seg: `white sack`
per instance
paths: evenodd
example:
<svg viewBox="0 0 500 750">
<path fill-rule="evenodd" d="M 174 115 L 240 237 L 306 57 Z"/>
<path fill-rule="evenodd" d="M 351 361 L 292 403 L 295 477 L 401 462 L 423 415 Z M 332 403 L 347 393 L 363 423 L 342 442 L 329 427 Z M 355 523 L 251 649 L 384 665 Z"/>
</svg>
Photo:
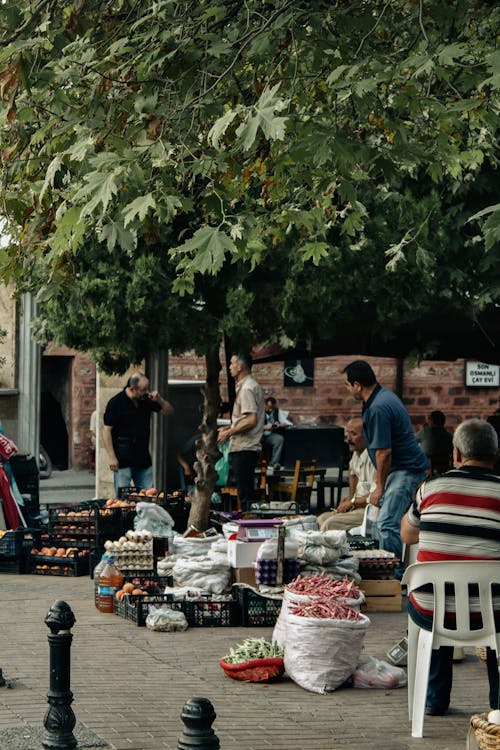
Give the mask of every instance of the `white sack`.
<svg viewBox="0 0 500 750">
<path fill-rule="evenodd" d="M 262 543 L 257 552 L 257 560 L 263 559 L 270 560 L 277 559 L 278 551 L 278 539 L 269 539 Z M 293 540 L 289 539 L 285 539 L 285 552 L 284 557 L 287 558 L 297 559 L 298 553 L 298 544 Z"/>
<path fill-rule="evenodd" d="M 321 694 L 332 692 L 343 684 L 354 672 L 359 659 L 366 631 L 370 621 L 365 615 L 361 615 L 361 619 L 356 621 L 310 618 L 294 615 L 286 612 L 285 670 L 290 677 L 303 688 Z"/>
<path fill-rule="evenodd" d="M 220 594 L 229 589 L 231 580 L 231 569 L 225 557 L 223 562 L 217 563 L 209 557 L 199 557 L 195 556 L 190 558 L 180 558 L 173 567 L 172 574 L 175 582 L 182 586 L 193 587 L 197 587 L 214 594 Z"/>
<path fill-rule="evenodd" d="M 172 553 L 183 557 L 206 556 L 211 547 L 222 538 L 221 535 L 205 537 L 182 537 L 180 534 L 174 537 L 172 544 Z"/>
</svg>

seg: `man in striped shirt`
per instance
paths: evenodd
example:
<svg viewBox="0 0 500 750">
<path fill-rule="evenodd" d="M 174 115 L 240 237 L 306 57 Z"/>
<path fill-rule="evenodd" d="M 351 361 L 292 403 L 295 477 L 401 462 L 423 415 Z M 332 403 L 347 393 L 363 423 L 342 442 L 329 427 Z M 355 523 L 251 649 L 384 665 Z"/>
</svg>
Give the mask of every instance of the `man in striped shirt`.
<svg viewBox="0 0 500 750">
<path fill-rule="evenodd" d="M 401 538 L 407 544 L 419 543 L 417 562 L 449 560 L 500 560 L 500 477 L 492 471 L 498 451 L 498 438 L 492 426 L 481 419 L 469 419 L 459 425 L 453 436 L 455 469 L 428 479 L 417 491 L 416 499 L 401 523 Z M 452 683 L 453 647 L 443 647 L 432 652 L 427 698 L 427 714 L 442 715 L 448 710 Z M 432 626 L 432 591 L 420 589 L 410 596 L 408 611 L 413 620 L 422 628 L 430 630 Z M 499 679 L 495 651 L 487 650 L 487 665 L 490 688 L 489 700 L 492 708 L 498 708 Z M 445 606 L 451 623 L 454 618 L 454 599 L 451 595 Z M 500 591 L 495 591 L 497 629 L 500 630 Z M 471 599 L 472 621 L 474 618 L 474 600 Z"/>
</svg>

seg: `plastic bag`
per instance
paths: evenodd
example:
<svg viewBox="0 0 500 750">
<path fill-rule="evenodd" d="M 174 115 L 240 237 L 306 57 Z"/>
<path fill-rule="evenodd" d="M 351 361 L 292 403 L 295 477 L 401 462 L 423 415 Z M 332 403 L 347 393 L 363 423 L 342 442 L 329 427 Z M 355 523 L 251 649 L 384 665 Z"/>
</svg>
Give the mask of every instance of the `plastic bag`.
<svg viewBox="0 0 500 750">
<path fill-rule="evenodd" d="M 298 616 L 285 611 L 286 642 L 285 647 L 285 670 L 290 677 L 303 688 L 321 694 L 332 692 L 343 684 L 354 672 L 359 659 L 366 631 L 371 621 L 363 614 L 360 620 L 341 620 L 310 618 Z"/>
<path fill-rule="evenodd" d="M 151 630 L 163 632 L 181 632 L 187 629 L 188 625 L 186 618 L 183 612 L 163 606 L 158 607 L 150 607 L 150 611 L 146 618 L 146 627 Z"/>
<path fill-rule="evenodd" d="M 134 530 L 148 530 L 153 536 L 160 537 L 166 537 L 170 539 L 173 537 L 173 528 L 175 524 L 174 520 L 166 510 L 160 506 L 149 502 L 139 502 L 136 506 L 136 516 L 134 520 Z"/>
<path fill-rule="evenodd" d="M 293 538 L 299 543 L 299 558 L 309 562 L 321 565 L 335 562 L 343 555 L 348 552 L 347 543 L 347 535 L 345 531 L 332 530 L 324 532 L 316 531 L 296 531 Z"/>
<path fill-rule="evenodd" d="M 219 541 L 222 537 L 218 535 L 206 537 L 182 537 L 180 534 L 174 537 L 172 544 L 172 553 L 177 555 L 180 557 L 187 557 L 206 556 L 213 544 Z"/>
<path fill-rule="evenodd" d="M 386 689 L 404 687 L 407 683 L 407 676 L 405 670 L 399 667 L 392 665 L 385 661 L 376 659 L 375 657 L 365 656 L 359 662 L 353 675 L 353 686 L 356 688 L 375 688 Z"/>
<path fill-rule="evenodd" d="M 278 543 L 277 539 L 269 539 L 262 543 L 258 549 L 256 559 L 259 560 L 263 559 L 266 560 L 273 560 L 277 559 L 278 551 Z M 291 558 L 296 559 L 298 555 L 298 544 L 293 540 L 285 539 L 285 558 Z"/>
<path fill-rule="evenodd" d="M 218 473 L 218 478 L 216 482 L 216 487 L 223 487 L 227 485 L 229 474 L 229 441 L 225 441 L 222 445 L 218 445 L 218 448 L 222 454 L 221 458 L 216 462 L 214 467 L 216 472 Z"/>
<path fill-rule="evenodd" d="M 173 568 L 172 573 L 175 582 L 181 586 L 194 587 L 202 589 L 208 593 L 219 594 L 229 590 L 231 582 L 231 569 L 226 559 L 222 562 L 216 562 L 208 557 L 203 558 L 199 557 L 192 558 L 179 558 Z"/>
</svg>

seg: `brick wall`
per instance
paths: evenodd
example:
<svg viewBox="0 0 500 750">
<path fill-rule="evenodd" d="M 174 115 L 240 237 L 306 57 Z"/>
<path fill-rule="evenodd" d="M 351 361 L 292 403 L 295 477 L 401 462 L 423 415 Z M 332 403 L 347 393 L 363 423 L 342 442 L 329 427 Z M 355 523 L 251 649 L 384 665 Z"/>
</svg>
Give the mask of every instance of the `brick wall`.
<svg viewBox="0 0 500 750">
<path fill-rule="evenodd" d="M 416 427 L 422 425 L 430 411 L 440 409 L 446 414 L 448 429 L 453 429 L 464 419 L 474 416 L 487 417 L 500 405 L 500 388 L 466 388 L 464 384 L 464 359 L 452 362 L 436 361 L 425 361 L 413 366 L 405 364 L 403 375 L 403 400 Z M 265 394 L 275 396 L 281 408 L 288 410 L 295 423 L 327 423 L 343 425 L 352 414 L 359 413 L 360 405 L 350 396 L 345 387 L 342 370 L 355 356 L 315 358 L 314 386 L 310 387 L 283 387 L 283 362 L 254 364 L 254 375 L 263 387 Z M 185 355 L 181 357 L 171 357 L 169 363 L 169 379 L 204 380 L 204 360 L 193 355 Z M 392 390 L 396 390 L 397 378 L 397 363 L 396 359 L 367 357 L 380 383 Z M 223 399 L 227 397 L 225 370 L 221 374 L 221 390 Z"/>
</svg>

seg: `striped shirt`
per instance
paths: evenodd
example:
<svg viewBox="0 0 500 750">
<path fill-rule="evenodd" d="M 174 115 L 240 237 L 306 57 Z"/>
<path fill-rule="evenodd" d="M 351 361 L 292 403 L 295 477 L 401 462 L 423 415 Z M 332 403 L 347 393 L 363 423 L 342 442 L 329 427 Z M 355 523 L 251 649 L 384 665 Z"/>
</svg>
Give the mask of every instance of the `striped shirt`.
<svg viewBox="0 0 500 750">
<path fill-rule="evenodd" d="M 421 485 L 407 517 L 410 524 L 419 527 L 419 546 L 416 562 L 452 560 L 500 560 L 500 476 L 480 467 L 465 466 L 429 479 Z M 410 597 L 416 608 L 427 614 L 432 614 L 432 591 L 426 592 L 421 589 Z M 446 612 L 454 612 L 454 596 L 446 596 Z M 500 590 L 495 590 L 495 609 L 500 609 Z M 477 610 L 477 601 L 472 597 L 470 601 L 471 611 Z"/>
</svg>

